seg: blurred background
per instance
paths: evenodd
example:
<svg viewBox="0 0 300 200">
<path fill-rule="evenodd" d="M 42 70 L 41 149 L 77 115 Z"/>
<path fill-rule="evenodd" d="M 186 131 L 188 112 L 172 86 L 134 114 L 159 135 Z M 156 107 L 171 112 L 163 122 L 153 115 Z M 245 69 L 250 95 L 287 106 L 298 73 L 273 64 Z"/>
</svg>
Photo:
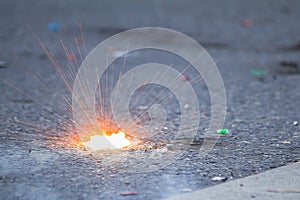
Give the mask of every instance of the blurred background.
<svg viewBox="0 0 300 200">
<path fill-rule="evenodd" d="M 84 1 L 75 0 L 57 1 L 40 1 L 36 0 L 18 1 L 13 0 L 11 1 L 1 0 L 1 30 L 0 35 L 1 41 L 1 45 L 18 40 L 20 45 L 24 43 L 24 32 L 27 32 L 27 23 L 40 37 L 46 35 L 47 39 L 52 38 L 54 34 L 49 32 L 47 27 L 49 23 L 55 22 L 60 24 L 67 28 L 76 27 L 80 23 L 87 34 L 88 41 L 93 41 L 95 36 L 104 34 L 107 36 L 117 33 L 121 31 L 137 27 L 154 26 L 169 28 L 185 33 L 205 43 L 216 43 L 233 48 L 234 47 L 243 50 L 255 49 L 256 50 L 269 50 L 290 44 L 297 43 L 299 39 L 299 29 L 297 25 L 297 21 L 300 17 L 299 11 L 300 3 L 295 0 L 280 1 L 276 2 L 270 0 L 258 1 L 245 1 L 231 0 L 225 2 L 221 0 L 205 1 L 201 0 L 177 1 L 172 0 L 160 1 L 156 0 L 152 1 L 140 1 L 136 0 L 126 1 L 108 1 L 110 0 L 94 1 L 90 0 Z"/>
<path fill-rule="evenodd" d="M 0 83 L 0 196 L 6 199 L 15 199 L 19 197 L 30 199 L 115 199 L 122 198 L 118 192 L 134 190 L 140 191 L 135 199 L 155 199 L 164 198 L 177 193 L 184 189 L 196 190 L 220 183 L 212 180 L 213 176 L 222 176 L 229 180 L 243 177 L 287 164 L 299 157 L 299 135 L 300 63 L 300 1 L 296 0 L 275 1 L 271 0 L 190 0 L 186 1 L 170 0 L 134 0 L 126 1 L 104 0 L 99 1 L 89 0 L 0 0 L 0 80 L 6 80 L 32 97 L 56 110 L 46 110 L 29 98 L 5 82 Z M 77 151 L 62 151 L 46 146 L 43 140 L 38 138 L 32 130 L 28 130 L 21 124 L 16 123 L 16 118 L 39 124 L 44 128 L 55 129 L 61 121 L 53 113 L 59 114 L 62 118 L 71 119 L 69 114 L 55 106 L 61 103 L 57 95 L 45 95 L 48 91 L 65 94 L 66 89 L 62 87 L 62 81 L 39 44 L 39 39 L 51 48 L 55 57 L 66 67 L 74 57 L 66 57 L 60 41 L 70 48 L 74 48 L 76 37 L 85 55 L 103 40 L 122 31 L 134 28 L 148 26 L 170 28 L 184 33 L 196 40 L 204 46 L 217 64 L 224 81 L 227 97 L 227 115 L 224 127 L 229 129 L 229 134 L 221 137 L 214 149 L 206 158 L 200 160 L 196 151 L 190 151 L 168 168 L 148 174 L 123 174 L 114 169 L 104 168 L 91 157 L 78 157 Z M 209 119 L 209 107 L 203 109 L 204 121 Z M 174 60 L 161 56 L 160 60 L 168 59 L 169 63 L 173 64 Z M 44 85 L 36 81 L 36 77 L 41 78 Z"/>
</svg>

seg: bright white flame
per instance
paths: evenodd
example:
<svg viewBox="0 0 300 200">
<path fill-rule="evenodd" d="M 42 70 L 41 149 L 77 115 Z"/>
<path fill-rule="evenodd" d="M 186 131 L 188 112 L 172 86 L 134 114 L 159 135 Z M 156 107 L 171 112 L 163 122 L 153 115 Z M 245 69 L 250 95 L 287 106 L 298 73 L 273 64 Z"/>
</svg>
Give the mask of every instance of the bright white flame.
<svg viewBox="0 0 300 200">
<path fill-rule="evenodd" d="M 118 149 L 127 146 L 131 145 L 130 144 L 129 140 L 126 139 L 125 134 L 124 132 L 120 131 L 118 133 L 114 133 L 110 136 L 104 135 L 95 135 L 90 137 L 90 141 L 82 143 L 89 149 L 89 150 L 94 151 L 102 149 Z"/>
</svg>

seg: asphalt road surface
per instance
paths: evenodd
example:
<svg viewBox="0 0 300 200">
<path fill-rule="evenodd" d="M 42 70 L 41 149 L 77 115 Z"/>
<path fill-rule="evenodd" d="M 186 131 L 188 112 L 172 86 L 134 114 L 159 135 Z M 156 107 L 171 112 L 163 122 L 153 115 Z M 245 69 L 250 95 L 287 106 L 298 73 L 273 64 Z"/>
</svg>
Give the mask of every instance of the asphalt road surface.
<svg viewBox="0 0 300 200">
<path fill-rule="evenodd" d="M 22 1 L 7 1 L 0 1 L 0 62 L 0 93 L 0 199 L 157 199 L 166 198 L 179 193 L 200 189 L 221 183 L 211 179 L 217 176 L 224 177 L 228 181 L 258 173 L 299 160 L 300 154 L 300 125 L 300 103 L 300 26 L 298 26 L 300 17 L 300 1 L 162 1 L 121 1 L 48 1 L 42 2 L 34 0 Z M 72 127 L 72 116 L 61 95 L 71 98 L 61 78 L 40 46 L 37 37 L 49 46 L 65 72 L 71 67 L 61 45 L 61 39 L 64 45 L 75 52 L 74 38 L 81 38 L 80 25 L 85 36 L 84 44 L 80 48 L 85 55 L 103 40 L 121 31 L 139 27 L 156 26 L 173 29 L 184 33 L 196 40 L 205 48 L 217 64 L 225 85 L 227 99 L 227 113 L 224 127 L 228 129 L 229 133 L 221 136 L 214 148 L 206 157 L 200 158 L 199 151 L 203 134 L 208 127 L 210 114 L 210 104 L 208 92 L 203 81 L 198 87 L 198 96 L 201 100 L 201 115 L 196 144 L 190 147 L 170 165 L 149 173 L 128 173 L 122 163 L 114 166 L 115 162 L 127 156 L 123 151 L 111 152 L 104 152 L 96 160 L 82 148 L 74 130 L 70 131 Z M 169 55 L 148 51 L 128 56 L 127 67 L 155 60 L 168 65 L 185 66 L 185 62 Z M 175 131 L 179 121 L 178 104 L 175 100 L 167 105 L 167 129 L 153 130 L 163 138 Z M 155 147 L 151 150 L 142 149 L 127 151 L 142 159 L 150 152 L 164 148 L 163 144 L 154 141 L 143 141 Z M 159 93 L 161 88 L 146 88 L 141 95 L 145 96 L 140 102 L 140 106 Z M 196 76 L 192 70 L 187 70 L 184 74 L 188 77 Z M 120 193 L 130 191 L 139 192 L 125 197 Z M 169 38 L 165 38 L 166 45 L 170 43 Z M 158 157 L 158 162 L 165 162 Z M 55 23 L 61 24 L 57 28 Z"/>
</svg>

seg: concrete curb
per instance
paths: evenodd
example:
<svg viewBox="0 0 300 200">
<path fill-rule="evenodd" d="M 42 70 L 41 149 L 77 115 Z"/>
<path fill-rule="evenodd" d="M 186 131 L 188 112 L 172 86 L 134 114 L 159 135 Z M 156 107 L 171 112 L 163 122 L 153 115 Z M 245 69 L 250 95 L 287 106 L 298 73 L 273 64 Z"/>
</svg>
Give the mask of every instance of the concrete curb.
<svg viewBox="0 0 300 200">
<path fill-rule="evenodd" d="M 207 200 L 212 199 L 220 199 L 224 200 L 235 199 L 252 199 L 277 200 L 288 199 L 290 200 L 295 199 L 300 199 L 300 162 L 299 162 L 285 166 L 271 170 L 255 175 L 221 184 L 211 187 L 186 194 L 177 195 L 169 198 L 167 200 L 191 199 L 195 199 L 199 200 L 203 199 Z"/>
</svg>

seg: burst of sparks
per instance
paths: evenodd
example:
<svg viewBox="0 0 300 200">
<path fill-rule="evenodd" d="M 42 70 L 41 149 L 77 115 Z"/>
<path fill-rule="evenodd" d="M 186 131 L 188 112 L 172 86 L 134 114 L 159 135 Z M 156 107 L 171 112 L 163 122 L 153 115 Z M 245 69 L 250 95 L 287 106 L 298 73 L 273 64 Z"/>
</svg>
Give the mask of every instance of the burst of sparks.
<svg viewBox="0 0 300 200">
<path fill-rule="evenodd" d="M 88 150 L 94 151 L 104 149 L 119 149 L 130 145 L 130 142 L 126 137 L 125 133 L 121 131 L 117 132 L 119 133 L 114 133 L 109 136 L 104 134 L 105 135 L 94 135 L 90 137 L 90 141 L 84 142 L 83 143 Z"/>
<path fill-rule="evenodd" d="M 42 42 L 40 38 L 34 33 L 30 27 L 29 28 L 35 38 L 63 81 L 68 91 L 72 94 L 72 85 L 76 76 L 76 72 L 83 60 L 86 51 L 85 40 L 81 26 L 79 24 L 80 30 L 80 37 L 75 38 L 75 48 L 68 49 L 63 41 L 59 41 L 65 53 L 66 58 L 70 64 L 65 68 L 63 64 L 55 57 L 55 53 L 51 50 L 50 46 Z M 104 135 L 97 134 L 89 137 L 90 140 L 82 143 L 86 148 L 92 151 L 103 149 L 119 149 L 130 145 L 131 143 L 126 137 L 124 132 L 113 129 L 109 125 L 109 120 L 107 111 L 103 108 L 107 105 L 104 104 L 103 96 L 110 93 L 113 89 L 111 85 L 110 87 L 107 80 L 111 77 L 106 70 L 106 81 L 104 94 L 100 96 L 99 116 L 104 117 L 104 120 L 100 121 L 102 127 L 108 135 L 102 134 Z M 61 131 L 57 131 L 54 127 L 53 130 L 33 122 L 22 121 L 23 124 L 40 133 L 39 137 L 49 138 L 61 141 L 65 143 L 70 143 L 66 137 L 61 137 L 60 133 L 74 133 L 74 128 L 72 124 L 69 120 L 59 114 L 60 113 L 53 112 L 53 108 L 59 107 L 59 109 L 63 109 L 72 112 L 72 103 L 67 96 L 63 95 L 64 105 L 54 104 L 51 102 L 43 102 L 38 99 L 33 97 L 25 91 L 20 89 L 9 81 L 3 80 L 4 83 L 15 89 L 28 98 L 56 116 L 61 121 L 60 126 Z M 49 83 L 13 59 L 3 52 L 0 47 L 0 53 L 4 54 L 8 58 L 38 85 L 43 87 L 43 91 L 47 92 L 47 95 L 52 96 L 57 95 L 53 91 L 49 89 Z M 167 69 L 164 74 L 157 73 L 155 78 L 148 77 L 145 81 L 145 83 L 137 95 L 140 95 L 140 93 L 147 84 L 151 82 L 151 79 L 161 79 L 168 74 Z M 135 99 L 129 109 L 130 111 L 137 107 L 139 102 L 145 101 L 145 96 L 143 96 Z M 119 56 L 128 51 L 129 47 L 128 46 L 126 51 L 114 50 L 113 48 L 109 54 L 113 54 L 115 56 Z M 123 75 L 126 62 L 127 54 L 124 57 L 124 61 L 120 71 L 116 71 L 115 73 L 119 73 L 119 79 Z M 188 81 L 192 84 L 195 84 L 201 80 L 201 74 Z M 144 115 L 144 111 L 141 111 L 132 119 L 137 121 Z M 160 104 L 165 104 L 172 100 L 173 96 L 171 95 L 165 98 Z M 161 90 L 149 103 L 148 105 L 152 105 L 156 100 L 158 96 L 163 95 Z M 189 64 L 179 73 L 182 74 L 193 65 Z M 177 88 L 178 93 L 185 89 L 180 84 Z M 169 85 L 174 84 L 175 80 L 183 76 L 179 74 Z M 89 122 L 89 117 L 87 112 L 82 113 L 87 119 Z M 75 141 L 76 144 L 81 144 L 79 137 Z M 129 123 L 124 125 L 123 130 L 127 129 Z M 90 127 L 83 127 L 84 131 Z M 101 89 L 99 86 L 99 92 L 101 95 Z M 82 51 L 81 46 L 83 46 L 84 53 Z M 19 119 L 17 123 L 21 123 Z M 49 133 L 45 136 L 45 132 Z M 114 131 L 116 133 L 109 134 Z M 83 102 L 81 106 L 83 107 Z"/>
</svg>

